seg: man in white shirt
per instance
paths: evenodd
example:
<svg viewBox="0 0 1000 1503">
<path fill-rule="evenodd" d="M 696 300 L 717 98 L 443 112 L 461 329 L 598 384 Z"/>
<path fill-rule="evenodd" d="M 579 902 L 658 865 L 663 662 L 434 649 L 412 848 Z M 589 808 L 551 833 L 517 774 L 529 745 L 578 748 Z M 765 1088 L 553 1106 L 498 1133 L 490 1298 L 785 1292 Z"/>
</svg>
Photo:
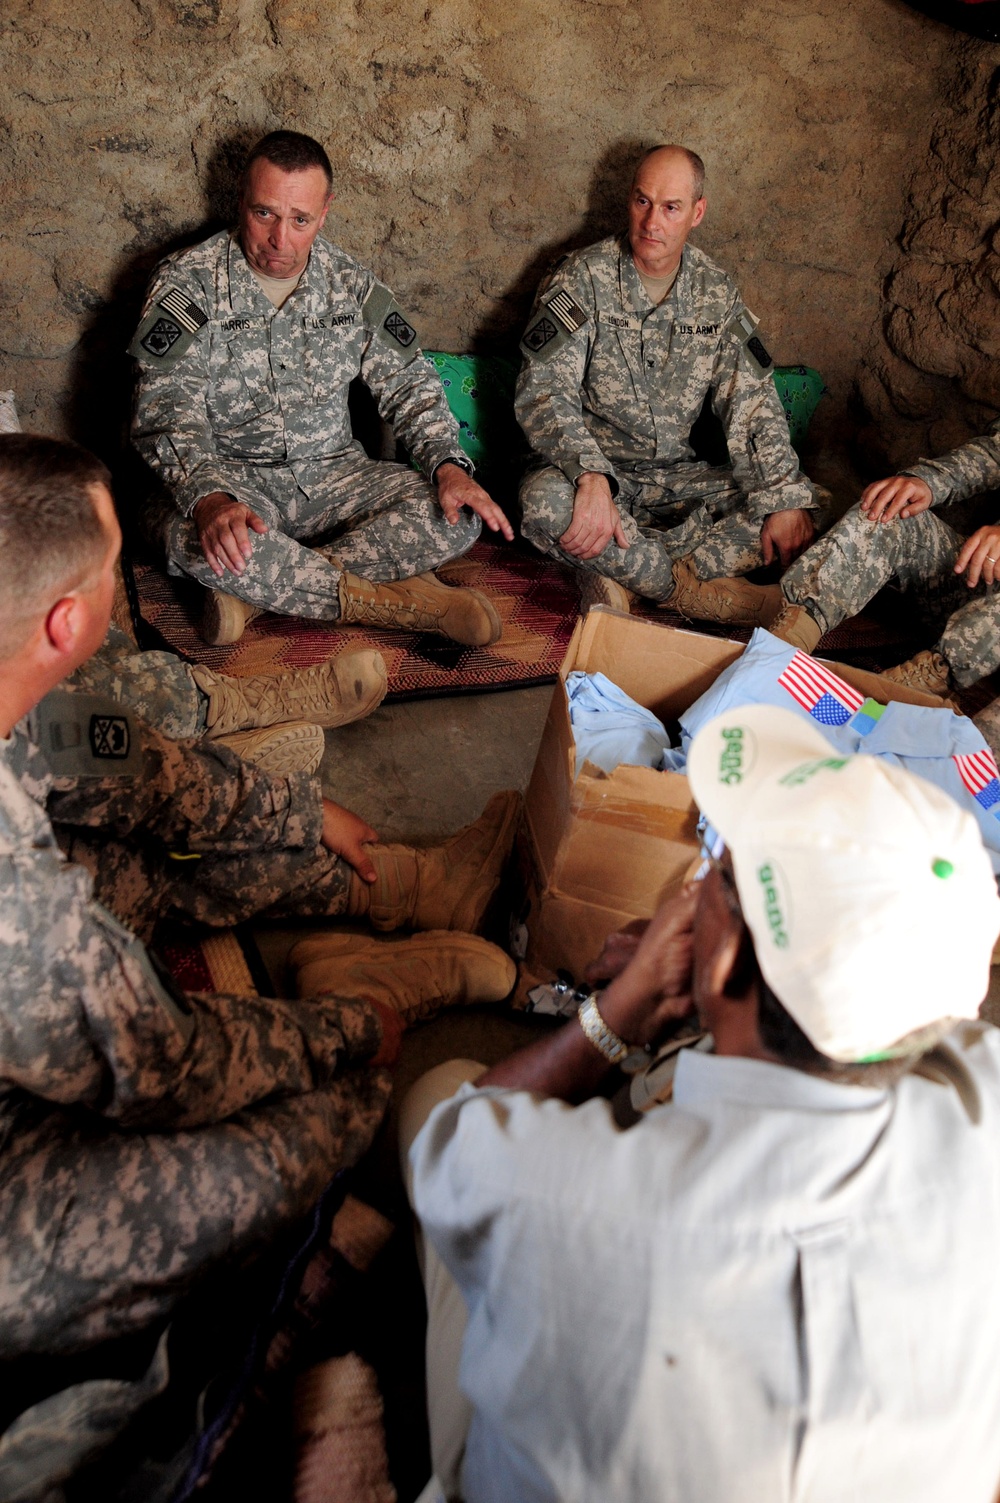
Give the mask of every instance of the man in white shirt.
<svg viewBox="0 0 1000 1503">
<path fill-rule="evenodd" d="M 432 1439 L 436 1476 L 425 1495 L 479 1503 L 547 1500 L 712 1503 L 886 1503 L 995 1502 L 1000 1477 L 1000 1303 L 994 1293 L 1000 1226 L 1000 1033 L 975 1021 L 1000 920 L 996 885 L 975 823 L 936 787 L 871 757 L 835 757 L 819 732 L 784 710 L 758 706 L 727 711 L 695 738 L 688 767 L 696 801 L 727 846 L 703 878 L 664 905 L 643 934 L 608 944 L 603 970 L 612 980 L 561 1030 L 468 1083 L 433 1112 L 411 1151 L 414 1202 L 427 1243 Z M 692 1007 L 714 1040 L 713 1053 L 682 1052 L 672 1099 L 622 1130 L 602 1096 L 615 1063 L 632 1064 Z M 456 1282 L 468 1314 L 456 1386 L 447 1394 L 448 1327 L 440 1340 L 436 1312 L 455 1308 L 442 1263 Z"/>
</svg>

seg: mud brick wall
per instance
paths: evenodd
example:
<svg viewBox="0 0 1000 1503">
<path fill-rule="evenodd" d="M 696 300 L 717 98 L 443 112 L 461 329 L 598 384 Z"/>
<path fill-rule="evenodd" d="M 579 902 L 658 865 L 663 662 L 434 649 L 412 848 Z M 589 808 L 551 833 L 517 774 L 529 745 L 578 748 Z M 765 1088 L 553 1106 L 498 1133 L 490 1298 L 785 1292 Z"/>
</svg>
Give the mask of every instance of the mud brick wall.
<svg viewBox="0 0 1000 1503">
<path fill-rule="evenodd" d="M 129 376 L 124 354 L 149 269 L 164 251 L 218 228 L 231 211 L 235 167 L 247 143 L 277 125 L 306 130 L 328 144 L 338 193 L 327 231 L 393 285 L 429 347 L 497 349 L 517 339 L 539 274 L 555 254 L 618 227 L 631 163 L 644 146 L 673 138 L 697 148 L 709 164 L 709 211 L 698 242 L 738 276 L 776 358 L 820 367 L 831 391 L 816 429 L 817 450 L 832 452 L 844 443 L 859 359 L 881 327 L 881 299 L 915 170 L 932 173 L 922 197 L 964 247 L 968 213 L 942 205 L 941 170 L 926 158 L 946 101 L 971 84 L 957 35 L 890 0 L 502 0 L 6 0 L 0 12 L 0 195 L 0 387 L 13 386 L 27 425 L 74 435 L 110 454 L 122 437 Z M 924 251 L 893 281 L 919 302 L 927 268 L 959 252 Z M 963 375 L 974 403 L 993 394 L 987 379 Z M 931 367 L 915 349 L 905 357 L 920 378 Z"/>
</svg>

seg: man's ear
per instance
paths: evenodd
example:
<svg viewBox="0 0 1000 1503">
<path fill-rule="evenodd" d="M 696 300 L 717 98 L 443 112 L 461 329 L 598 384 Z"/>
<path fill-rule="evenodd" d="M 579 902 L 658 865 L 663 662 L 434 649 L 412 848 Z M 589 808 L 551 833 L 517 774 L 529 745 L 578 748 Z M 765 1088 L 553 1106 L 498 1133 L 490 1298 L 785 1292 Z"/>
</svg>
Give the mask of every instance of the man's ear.
<svg viewBox="0 0 1000 1503">
<path fill-rule="evenodd" d="M 85 626 L 83 606 L 78 596 L 68 595 L 61 598 L 52 606 L 45 619 L 44 627 L 46 639 L 51 650 L 60 657 L 73 655 L 81 634 Z"/>
<path fill-rule="evenodd" d="M 703 220 L 707 206 L 707 200 L 703 197 L 696 203 L 691 229 L 695 228 Z"/>
</svg>

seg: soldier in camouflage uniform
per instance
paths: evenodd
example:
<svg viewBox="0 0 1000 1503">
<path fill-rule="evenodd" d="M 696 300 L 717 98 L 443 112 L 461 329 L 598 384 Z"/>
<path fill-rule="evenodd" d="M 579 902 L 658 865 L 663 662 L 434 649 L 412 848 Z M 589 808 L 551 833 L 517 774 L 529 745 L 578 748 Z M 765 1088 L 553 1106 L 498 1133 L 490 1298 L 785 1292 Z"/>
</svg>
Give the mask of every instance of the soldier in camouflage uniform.
<svg viewBox="0 0 1000 1503">
<path fill-rule="evenodd" d="M 399 1019 L 368 992 L 285 1001 L 254 996 L 184 995 L 165 978 L 144 946 L 158 917 L 172 915 L 225 926 L 259 913 L 367 916 L 374 927 L 471 928 L 479 921 L 512 836 L 517 803 L 500 795 L 487 819 L 427 852 L 365 843 L 378 838 L 363 821 L 323 799 L 317 780 L 302 774 L 273 779 L 216 744 L 172 740 L 140 724 L 116 702 L 54 688 L 103 638 L 108 625 L 119 534 L 103 465 L 71 445 L 21 435 L 0 440 L 0 743 L 0 1180 L 0 1349 L 5 1357 L 84 1348 L 164 1316 L 195 1279 L 222 1259 L 263 1246 L 286 1221 L 305 1212 L 335 1170 L 354 1161 L 369 1143 L 388 1099 L 389 1081 L 381 1069 Z"/>
<path fill-rule="evenodd" d="M 141 324 L 130 348 L 140 367 L 133 430 L 134 443 L 170 491 L 176 512 L 167 528 L 168 567 L 211 588 L 205 631 L 211 641 L 233 641 L 256 608 L 314 619 L 434 630 L 474 646 L 497 639 L 501 627 L 493 606 L 477 592 L 446 590 L 430 571 L 468 550 L 482 524 L 513 537 L 505 516 L 474 480 L 438 377 L 421 353 L 414 328 L 373 272 L 318 236 L 331 201 L 329 160 L 319 143 L 293 132 L 276 132 L 252 151 L 244 178 L 238 233 L 223 233 L 165 260 L 153 278 Z M 370 460 L 351 434 L 347 387 L 358 376 L 363 380 L 419 468 Z"/>
<path fill-rule="evenodd" d="M 971 685 L 1000 667 L 1000 526 L 984 526 L 966 538 L 932 513 L 931 508 L 961 501 L 1000 487 L 1000 419 L 982 436 L 935 460 L 922 460 L 905 471 L 869 486 L 855 506 L 785 574 L 781 586 L 788 604 L 772 625 L 773 632 L 810 652 L 824 633 L 859 611 L 891 580 L 916 594 L 939 635 L 933 647 L 885 673 L 894 681 L 947 697 L 950 689 Z"/>
<path fill-rule="evenodd" d="M 542 288 L 521 346 L 524 359 L 517 392 L 517 415 L 537 457 L 522 485 L 523 533 L 543 551 L 588 572 L 583 597 L 628 606 L 622 587 L 695 616 L 763 623 L 781 607 L 777 591 L 761 592 L 742 581 L 720 582 L 778 557 L 786 565 L 811 540 L 818 493 L 800 473 L 772 376 L 772 362 L 731 279 L 686 238 L 705 212 L 701 159 L 677 146 L 649 153 L 639 165 L 630 195 L 628 236 L 611 238 L 566 257 Z M 696 461 L 688 438 L 708 394 L 726 435 L 732 464 L 715 467 Z"/>
</svg>

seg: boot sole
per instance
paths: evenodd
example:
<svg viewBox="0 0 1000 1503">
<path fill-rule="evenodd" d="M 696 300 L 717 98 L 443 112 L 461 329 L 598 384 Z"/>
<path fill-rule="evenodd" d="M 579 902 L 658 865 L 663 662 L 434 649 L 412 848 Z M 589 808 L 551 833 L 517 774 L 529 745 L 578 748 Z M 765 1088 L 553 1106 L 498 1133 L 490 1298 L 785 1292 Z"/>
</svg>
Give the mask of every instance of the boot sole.
<svg viewBox="0 0 1000 1503">
<path fill-rule="evenodd" d="M 215 646 L 232 645 L 241 639 L 248 621 L 259 612 L 255 609 L 247 606 L 241 601 L 220 591 L 212 590 L 203 610 L 200 625 L 200 634 L 207 645 Z"/>
<path fill-rule="evenodd" d="M 282 724 L 262 731 L 235 732 L 215 739 L 216 743 L 224 745 L 246 761 L 275 777 L 286 777 L 299 771 L 311 776 L 317 772 L 325 754 L 325 740 L 319 727 L 310 722 Z M 241 740 L 244 736 L 249 741 L 256 737 L 261 745 L 251 756 L 241 748 Z"/>
</svg>

